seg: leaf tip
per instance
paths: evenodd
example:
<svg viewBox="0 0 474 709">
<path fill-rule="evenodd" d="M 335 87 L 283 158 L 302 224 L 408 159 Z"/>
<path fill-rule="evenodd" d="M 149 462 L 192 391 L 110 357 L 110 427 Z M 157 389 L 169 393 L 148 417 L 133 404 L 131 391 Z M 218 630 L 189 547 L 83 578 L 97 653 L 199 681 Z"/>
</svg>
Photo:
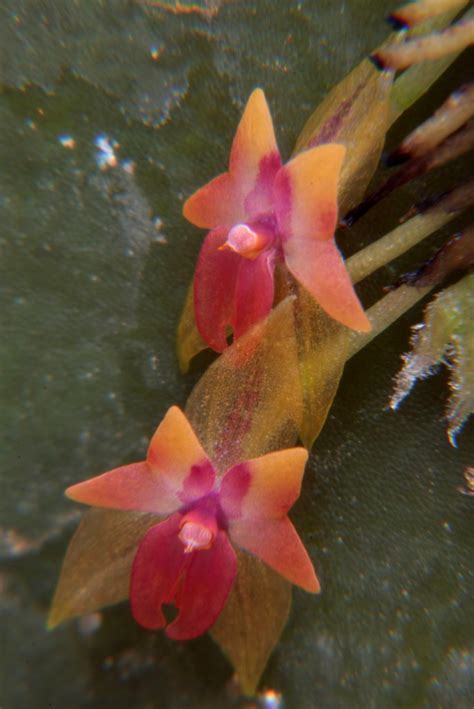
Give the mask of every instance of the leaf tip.
<svg viewBox="0 0 474 709">
<path fill-rule="evenodd" d="M 383 71 L 387 69 L 387 67 L 381 54 L 377 52 L 376 52 L 368 56 L 370 60 L 379 71 Z"/>
<path fill-rule="evenodd" d="M 400 31 L 409 29 L 409 24 L 400 16 L 396 13 L 390 13 L 385 19 L 388 24 L 393 27 L 396 31 Z"/>
</svg>

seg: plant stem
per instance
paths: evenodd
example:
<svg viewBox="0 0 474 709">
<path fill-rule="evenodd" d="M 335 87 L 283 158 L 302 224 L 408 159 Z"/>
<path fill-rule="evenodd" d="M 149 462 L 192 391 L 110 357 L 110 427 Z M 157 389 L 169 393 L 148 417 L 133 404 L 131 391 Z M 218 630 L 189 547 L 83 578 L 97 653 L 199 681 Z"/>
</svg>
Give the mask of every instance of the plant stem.
<svg viewBox="0 0 474 709">
<path fill-rule="evenodd" d="M 352 333 L 350 342 L 347 353 L 347 359 L 353 356 L 369 343 L 432 290 L 433 286 L 419 288 L 403 285 L 380 299 L 377 303 L 367 310 L 367 314 L 372 324 L 372 330 L 367 333 Z"/>
<path fill-rule="evenodd" d="M 456 188 L 439 200 L 436 204 L 425 211 L 413 217 L 365 248 L 356 253 L 345 262 L 353 283 L 357 283 L 381 267 L 398 257 L 435 231 L 451 221 L 465 209 L 474 203 L 474 181 Z"/>
<path fill-rule="evenodd" d="M 441 212 L 429 216 L 422 214 L 416 216 L 396 228 L 370 245 L 356 253 L 345 262 L 353 283 L 359 282 L 381 267 L 398 257 L 452 219 L 454 215 Z"/>
</svg>

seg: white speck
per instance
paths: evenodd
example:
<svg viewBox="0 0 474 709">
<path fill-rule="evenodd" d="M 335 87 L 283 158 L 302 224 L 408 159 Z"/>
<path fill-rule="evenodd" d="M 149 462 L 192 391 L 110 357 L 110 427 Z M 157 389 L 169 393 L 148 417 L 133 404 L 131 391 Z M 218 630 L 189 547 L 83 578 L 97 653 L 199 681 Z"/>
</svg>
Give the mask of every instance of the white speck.
<svg viewBox="0 0 474 709">
<path fill-rule="evenodd" d="M 133 175 L 135 171 L 135 164 L 131 159 L 127 159 L 122 161 L 121 165 L 123 169 L 123 170 L 129 174 Z"/>
<path fill-rule="evenodd" d="M 27 118 L 26 120 L 25 118 L 25 124 L 30 128 L 33 130 L 35 130 L 37 129 L 37 125 L 36 124 L 31 118 Z"/>
<path fill-rule="evenodd" d="M 94 143 L 98 149 L 96 156 L 96 161 L 98 166 L 101 170 L 105 170 L 111 167 L 117 167 L 117 158 L 114 151 L 119 147 L 120 147 L 118 143 L 104 134 L 100 134 L 95 137 Z"/>
<path fill-rule="evenodd" d="M 154 238 L 153 241 L 160 244 L 168 244 L 166 237 L 161 233 L 161 227 L 163 226 L 163 222 L 159 216 L 153 217 L 153 225 L 156 231 L 158 232 Z"/>
<path fill-rule="evenodd" d="M 61 144 L 64 147 L 70 149 L 74 149 L 76 145 L 76 141 L 75 140 L 71 135 L 67 134 L 62 134 L 58 136 L 58 140 Z"/>
<path fill-rule="evenodd" d="M 153 46 L 150 49 L 150 54 L 152 59 L 155 61 L 159 58 L 160 54 L 160 50 L 157 47 Z"/>
<path fill-rule="evenodd" d="M 80 617 L 78 621 L 79 630 L 81 634 L 85 636 L 89 636 L 96 632 L 100 627 L 102 623 L 102 614 L 98 612 Z"/>
<path fill-rule="evenodd" d="M 282 709 L 283 705 L 282 695 L 278 692 L 271 689 L 261 693 L 258 697 L 259 701 L 259 705 L 264 709 Z"/>
</svg>

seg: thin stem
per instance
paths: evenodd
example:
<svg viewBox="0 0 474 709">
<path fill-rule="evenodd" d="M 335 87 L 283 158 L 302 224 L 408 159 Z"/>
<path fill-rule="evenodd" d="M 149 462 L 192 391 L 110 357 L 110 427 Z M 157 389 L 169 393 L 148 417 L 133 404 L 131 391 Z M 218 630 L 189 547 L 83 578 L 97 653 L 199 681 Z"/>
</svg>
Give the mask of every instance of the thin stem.
<svg viewBox="0 0 474 709">
<path fill-rule="evenodd" d="M 357 283 L 378 269 L 401 255 L 438 229 L 451 221 L 465 209 L 474 203 L 474 181 L 456 188 L 442 198 L 433 206 L 427 210 L 413 217 L 365 248 L 356 253 L 345 262 L 353 283 Z"/>
<path fill-rule="evenodd" d="M 353 356 L 368 344 L 432 290 L 434 286 L 419 288 L 404 285 L 381 298 L 377 303 L 367 310 L 367 314 L 372 324 L 372 330 L 367 333 L 352 333 L 347 355 L 347 359 Z"/>
<path fill-rule="evenodd" d="M 345 262 L 353 283 L 357 283 L 362 280 L 381 267 L 398 257 L 435 231 L 450 221 L 456 215 L 441 212 L 428 216 L 423 214 L 417 215 L 365 248 L 356 253 Z"/>
</svg>

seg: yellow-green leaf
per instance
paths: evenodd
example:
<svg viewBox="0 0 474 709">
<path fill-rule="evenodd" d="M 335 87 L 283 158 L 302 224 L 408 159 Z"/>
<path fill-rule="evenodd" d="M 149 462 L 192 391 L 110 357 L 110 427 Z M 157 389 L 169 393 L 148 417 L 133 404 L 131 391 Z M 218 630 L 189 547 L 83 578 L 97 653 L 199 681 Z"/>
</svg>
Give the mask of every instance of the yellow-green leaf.
<svg viewBox="0 0 474 709">
<path fill-rule="evenodd" d="M 189 370 L 190 362 L 194 356 L 208 347 L 202 338 L 197 329 L 194 310 L 193 284 L 191 284 L 187 293 L 185 302 L 177 329 L 177 353 L 180 368 L 183 374 Z"/>
<path fill-rule="evenodd" d="M 211 635 L 227 656 L 238 674 L 239 687 L 242 693 L 249 695 L 254 693 L 271 652 L 277 642 L 286 623 L 291 604 L 291 584 L 257 559 L 242 552 L 238 552 L 238 575 L 227 604 L 211 631 Z"/>
<path fill-rule="evenodd" d="M 73 617 L 94 612 L 103 607 L 115 604 L 128 598 L 131 566 L 138 544 L 148 528 L 159 520 L 155 515 L 100 509 L 91 509 L 85 513 L 69 545 L 66 553 L 49 615 L 48 624 L 51 628 L 63 621 Z"/>
<path fill-rule="evenodd" d="M 342 143 L 348 148 L 341 172 L 339 194 L 339 210 L 342 215 L 360 200 L 377 166 L 383 146 L 388 128 L 392 75 L 378 71 L 369 60 L 363 60 L 353 71 L 331 90 L 325 99 L 307 121 L 296 143 L 295 152 L 324 143 Z"/>
</svg>

